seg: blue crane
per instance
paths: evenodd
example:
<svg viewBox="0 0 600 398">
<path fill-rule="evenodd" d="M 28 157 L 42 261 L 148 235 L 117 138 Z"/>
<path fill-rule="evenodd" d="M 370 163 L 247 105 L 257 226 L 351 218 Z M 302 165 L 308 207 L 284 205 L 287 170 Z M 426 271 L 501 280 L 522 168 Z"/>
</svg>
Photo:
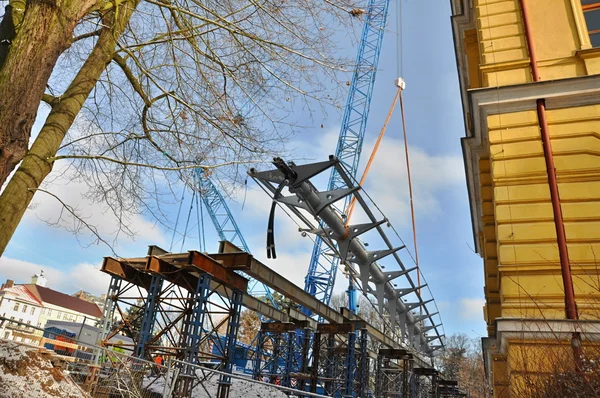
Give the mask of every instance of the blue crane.
<svg viewBox="0 0 600 398">
<path fill-rule="evenodd" d="M 196 189 L 210 217 L 221 240 L 227 240 L 241 247 L 245 251 L 249 253 L 251 252 L 223 196 L 210 179 L 201 169 L 197 169 L 195 181 Z M 245 278 L 249 279 L 248 288 L 247 292 L 254 297 L 265 297 L 268 302 L 276 308 L 279 308 L 273 297 L 271 290 L 265 285 L 249 276 L 244 274 Z"/>
<path fill-rule="evenodd" d="M 366 10 L 353 10 L 351 14 L 357 16 L 363 15 L 365 20 L 359 45 L 355 68 L 351 83 L 336 151 L 335 155 L 341 162 L 351 176 L 356 177 L 370 106 L 377 68 L 383 40 L 390 0 L 369 0 Z M 329 304 L 335 281 L 339 259 L 318 235 L 313 250 L 311 260 L 305 280 L 305 286 L 304 290 L 317 298 L 325 304 Z M 338 189 L 347 186 L 333 167 L 327 189 L 332 190 Z M 350 310 L 356 311 L 356 294 L 351 277 L 348 293 Z M 335 206 L 342 216 L 348 205 L 350 199 L 349 195 L 343 202 L 343 207 Z M 304 309 L 304 313 L 310 316 L 310 310 Z"/>
</svg>

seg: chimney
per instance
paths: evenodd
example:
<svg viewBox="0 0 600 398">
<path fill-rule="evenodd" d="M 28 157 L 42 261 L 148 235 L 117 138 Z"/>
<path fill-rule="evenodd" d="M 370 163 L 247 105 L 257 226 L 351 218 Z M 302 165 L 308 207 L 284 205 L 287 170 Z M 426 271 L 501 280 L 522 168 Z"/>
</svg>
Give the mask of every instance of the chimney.
<svg viewBox="0 0 600 398">
<path fill-rule="evenodd" d="M 32 276 L 31 283 L 32 284 L 43 287 L 47 286 L 46 285 L 47 279 L 45 278 L 43 274 L 43 269 L 40 274 L 34 274 L 36 275 Z"/>
<path fill-rule="evenodd" d="M 6 289 L 14 287 L 14 281 L 9 279 L 7 279 L 6 283 L 2 284 L 1 289 Z"/>
</svg>

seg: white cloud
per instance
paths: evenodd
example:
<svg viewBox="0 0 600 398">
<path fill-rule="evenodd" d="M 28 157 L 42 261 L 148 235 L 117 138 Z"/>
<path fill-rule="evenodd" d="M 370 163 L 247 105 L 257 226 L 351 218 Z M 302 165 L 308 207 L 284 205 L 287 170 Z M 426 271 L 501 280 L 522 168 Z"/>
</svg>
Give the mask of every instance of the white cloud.
<svg viewBox="0 0 600 398">
<path fill-rule="evenodd" d="M 365 189 L 369 195 L 388 218 L 404 224 L 409 222 L 410 204 L 408 189 L 408 181 L 404 151 L 404 141 L 393 138 L 385 138 L 379 149 L 365 183 Z M 429 218 L 439 215 L 441 198 L 445 190 L 457 187 L 461 188 L 464 180 L 464 171 L 462 159 L 458 156 L 430 155 L 419 147 L 409 146 L 409 152 L 413 189 L 413 195 L 415 210 L 418 216 Z M 365 143 L 365 155 L 358 173 L 360 177 L 373 147 L 373 142 Z"/>
<path fill-rule="evenodd" d="M 462 298 L 459 305 L 460 311 L 460 315 L 461 319 L 466 320 L 483 320 L 483 307 L 485 303 L 485 299 L 475 298 Z"/>
<path fill-rule="evenodd" d="M 86 223 L 95 228 L 100 236 L 112 245 L 119 246 L 137 239 L 154 244 L 164 244 L 165 239 L 159 227 L 138 214 L 122 215 L 123 222 L 135 233 L 133 238 L 124 233 L 119 233 L 120 223 L 119 217 L 112 212 L 106 204 L 94 202 L 84 196 L 88 189 L 87 184 L 83 181 L 73 178 L 73 173 L 68 171 L 63 174 L 56 172 L 51 173 L 46 180 L 48 185 L 46 189 L 76 211 L 77 215 L 83 219 Z M 24 215 L 23 222 L 35 225 L 50 223 L 54 225 L 58 225 L 69 231 L 74 231 L 85 236 L 89 236 L 91 241 L 96 239 L 87 228 L 82 228 L 77 221 L 63 206 L 55 197 L 43 192 L 37 192 L 30 207 Z"/>
<path fill-rule="evenodd" d="M 77 264 L 73 266 L 68 270 L 61 270 L 51 266 L 33 263 L 5 257 L 0 257 L 0 274 L 3 278 L 2 283 L 7 279 L 11 279 L 18 283 L 30 283 L 32 276 L 42 270 L 44 271 L 44 275 L 47 279 L 47 287 L 64 293 L 71 294 L 79 290 L 84 290 L 96 295 L 105 294 L 111 277 L 99 270 L 99 266 L 86 263 Z"/>
</svg>

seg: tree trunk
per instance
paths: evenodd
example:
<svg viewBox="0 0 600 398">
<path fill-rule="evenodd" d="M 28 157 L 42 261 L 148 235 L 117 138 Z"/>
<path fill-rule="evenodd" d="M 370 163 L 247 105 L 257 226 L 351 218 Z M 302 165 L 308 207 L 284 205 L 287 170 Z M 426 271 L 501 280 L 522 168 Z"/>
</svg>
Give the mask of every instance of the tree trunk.
<svg viewBox="0 0 600 398">
<path fill-rule="evenodd" d="M 80 19 L 90 11 L 96 0 L 31 0 L 26 2 L 26 7 L 20 26 L 12 26 L 16 35 L 11 43 L 5 60 L 0 72 L 0 187 L 4 184 L 8 176 L 26 154 L 31 130 L 45 89 L 58 58 L 67 48 L 75 27 Z M 13 1 L 12 15 L 7 14 L 6 18 L 14 19 L 13 16 L 22 14 L 23 1 Z"/>
<path fill-rule="evenodd" d="M 53 107 L 42 129 L 14 175 L 7 184 L 5 189 L 0 196 L 0 255 L 1 257 L 8 243 L 33 197 L 35 191 L 52 169 L 52 162 L 47 159 L 55 156 L 65 136 L 90 93 L 113 57 L 118 37 L 123 33 L 125 27 L 139 0 L 129 0 L 120 5 L 117 12 L 109 12 L 103 19 L 104 27 L 93 50 L 65 93 Z"/>
</svg>

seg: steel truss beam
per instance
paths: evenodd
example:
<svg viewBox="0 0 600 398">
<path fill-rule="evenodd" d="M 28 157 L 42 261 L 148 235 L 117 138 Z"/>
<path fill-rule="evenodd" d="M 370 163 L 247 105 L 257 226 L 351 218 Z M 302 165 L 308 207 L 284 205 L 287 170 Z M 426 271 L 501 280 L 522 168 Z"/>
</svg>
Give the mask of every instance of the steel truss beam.
<svg viewBox="0 0 600 398">
<path fill-rule="evenodd" d="M 321 302 L 308 294 L 303 290 L 249 254 L 242 252 L 240 248 L 229 242 L 220 242 L 219 254 L 210 254 L 210 256 L 225 266 L 232 269 L 240 269 L 284 296 L 291 299 L 309 309 L 315 314 L 332 323 L 343 323 L 350 319 L 360 321 L 364 321 L 346 308 L 342 308 L 339 312 Z M 377 341 L 390 348 L 400 348 L 399 341 L 385 334 L 375 326 L 365 322 L 365 326 L 370 336 Z M 315 321 L 305 315 L 290 309 L 290 320 L 308 321 L 311 328 L 315 329 L 317 325 Z M 429 364 L 415 354 L 415 359 L 421 367 Z"/>
<path fill-rule="evenodd" d="M 349 270 L 354 270 L 354 264 L 358 266 L 357 279 L 361 281 L 363 293 L 375 295 L 381 317 L 385 307 L 394 332 L 402 342 L 406 341 L 417 351 L 430 355 L 443 346 L 440 326 L 442 322 L 433 318 L 438 312 L 430 309 L 430 300 L 424 300 L 420 290 L 425 286 L 417 286 L 397 253 L 402 247 L 394 247 L 382 226 L 387 220 L 377 220 L 360 191 L 360 186 L 356 185 L 336 157 L 330 156 L 329 161 L 303 165 L 288 164 L 278 157 L 273 162 L 277 169 L 261 172 L 251 169 L 249 175 L 254 179 L 281 204 L 285 206 L 299 218 L 306 226 L 305 232 L 313 233 L 322 238 L 340 258 Z M 354 195 L 359 206 L 369 219 L 369 223 L 345 226 L 345 222 L 337 210 L 332 206 L 333 202 L 349 196 Z M 335 169 L 346 185 L 332 191 L 320 192 L 311 181 L 314 177 L 330 169 Z M 369 230 L 376 231 L 386 246 L 379 250 L 367 250 L 359 237 Z M 385 272 L 376 262 L 387 255 L 394 259 L 399 269 Z M 422 316 L 412 311 L 414 302 L 409 309 L 402 298 L 409 295 L 415 296 Z M 283 184 L 288 186 L 291 196 L 283 196 L 280 189 Z M 437 345 L 430 344 L 435 340 L 440 340 Z M 405 285 L 399 288 L 395 286 L 401 283 Z M 425 330 L 434 331 L 428 335 Z"/>
</svg>

